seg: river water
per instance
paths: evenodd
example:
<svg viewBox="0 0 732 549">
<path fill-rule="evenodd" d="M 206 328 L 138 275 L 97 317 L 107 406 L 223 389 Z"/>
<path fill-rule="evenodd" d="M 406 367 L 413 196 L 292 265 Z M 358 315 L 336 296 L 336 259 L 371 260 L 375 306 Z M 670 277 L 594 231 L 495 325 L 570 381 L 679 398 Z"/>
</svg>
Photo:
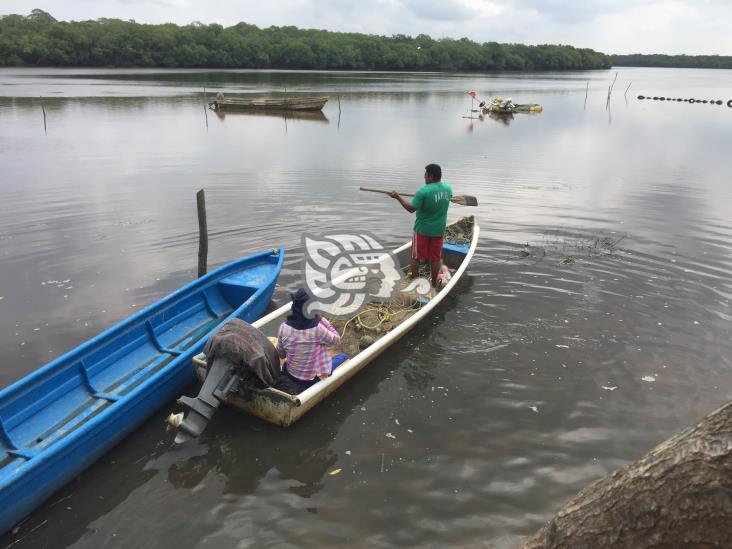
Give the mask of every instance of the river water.
<svg viewBox="0 0 732 549">
<path fill-rule="evenodd" d="M 175 449 L 162 424 L 172 402 L 4 537 L 2 547 L 66 547 L 435 546 L 517 546 L 585 485 L 636 458 L 732 398 L 731 331 L 732 220 L 729 178 L 732 108 L 717 105 L 637 100 L 636 95 L 732 100 L 732 71 L 621 69 L 600 72 L 482 75 L 440 74 L 0 69 L 0 351 L 2 388 L 195 277 L 197 256 L 196 190 L 206 189 L 210 238 L 210 266 L 282 244 L 288 255 L 274 299 L 282 304 L 301 281 L 302 232 L 369 230 L 393 247 L 409 238 L 412 218 L 387 196 L 359 192 L 359 186 L 412 191 L 421 184 L 424 164 L 438 162 L 457 193 L 477 196 L 478 208 L 451 207 L 451 218 L 474 212 L 482 226 L 481 239 L 467 276 L 434 315 L 292 427 L 284 430 L 226 409 L 220 412 L 200 440 Z M 205 95 L 329 94 L 322 119 L 238 114 L 220 118 L 205 109 Z M 539 115 L 516 114 L 513 119 L 470 118 L 470 91 L 545 106 Z M 609 103 L 607 90 L 618 73 Z"/>
</svg>

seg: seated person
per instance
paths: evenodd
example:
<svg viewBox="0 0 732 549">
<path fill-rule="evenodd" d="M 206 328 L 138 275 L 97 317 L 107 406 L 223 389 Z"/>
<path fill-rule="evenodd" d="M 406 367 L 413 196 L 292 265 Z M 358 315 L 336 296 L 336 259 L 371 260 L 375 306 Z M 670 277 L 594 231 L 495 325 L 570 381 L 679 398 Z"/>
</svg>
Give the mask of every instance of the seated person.
<svg viewBox="0 0 732 549">
<path fill-rule="evenodd" d="M 291 312 L 286 321 L 279 327 L 277 347 L 280 357 L 286 358 L 286 363 L 282 372 L 300 386 L 305 388 L 330 375 L 332 368 L 331 358 L 326 351 L 326 345 L 334 345 L 340 343 L 340 337 L 336 329 L 324 318 L 317 314 L 314 318 L 308 318 L 304 316 L 303 308 L 309 298 L 307 292 L 301 288 L 295 294 L 291 294 L 292 301 Z"/>
</svg>

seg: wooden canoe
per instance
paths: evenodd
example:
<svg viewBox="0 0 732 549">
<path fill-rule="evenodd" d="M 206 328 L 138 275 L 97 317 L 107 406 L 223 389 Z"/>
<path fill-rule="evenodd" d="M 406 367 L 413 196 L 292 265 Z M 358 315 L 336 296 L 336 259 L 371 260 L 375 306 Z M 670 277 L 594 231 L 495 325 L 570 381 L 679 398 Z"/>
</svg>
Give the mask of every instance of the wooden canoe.
<svg viewBox="0 0 732 549">
<path fill-rule="evenodd" d="M 60 487 L 75 477 L 161 406 L 176 397 L 195 377 L 190 365 L 192 357 L 201 352 L 208 336 L 233 316 L 252 322 L 267 310 L 284 258 L 284 249 L 279 248 L 240 259 L 215 270 L 169 295 L 51 362 L 0 392 L 0 533 L 5 532 Z"/>
<path fill-rule="evenodd" d="M 427 316 L 440 304 L 459 282 L 471 261 L 477 245 L 479 234 L 479 226 L 475 221 L 471 240 L 464 244 L 451 244 L 446 242 L 443 247 L 443 262 L 455 271 L 450 280 L 445 287 L 411 316 L 375 341 L 371 346 L 351 357 L 337 368 L 329 378 L 319 382 L 297 395 L 289 394 L 274 388 L 260 389 L 248 389 L 228 397 L 226 404 L 272 423 L 286 427 L 294 423 L 306 413 L 366 366 L 408 332 L 419 322 Z M 290 304 L 287 304 L 252 324 L 268 336 L 276 336 L 279 327 L 290 311 Z M 205 355 L 199 354 L 192 360 L 198 378 L 202 381 L 206 378 L 207 367 Z M 411 255 L 411 241 L 396 249 L 395 253 L 401 265 L 408 265 Z"/>
<path fill-rule="evenodd" d="M 216 100 L 209 104 L 215 111 L 257 110 L 303 111 L 321 111 L 328 100 L 328 97 L 287 97 L 283 98 L 264 98 L 246 99 L 228 98 Z"/>
</svg>

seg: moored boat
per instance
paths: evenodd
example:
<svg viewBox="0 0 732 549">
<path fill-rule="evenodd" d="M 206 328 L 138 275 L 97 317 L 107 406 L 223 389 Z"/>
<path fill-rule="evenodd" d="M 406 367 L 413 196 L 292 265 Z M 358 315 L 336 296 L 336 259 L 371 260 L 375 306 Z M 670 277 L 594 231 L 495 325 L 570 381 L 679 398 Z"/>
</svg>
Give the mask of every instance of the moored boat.
<svg viewBox="0 0 732 549">
<path fill-rule="evenodd" d="M 250 99 L 228 98 L 219 98 L 208 105 L 217 111 L 256 110 L 302 111 L 321 111 L 328 100 L 328 97 L 292 97 L 274 98 L 258 98 Z"/>
<path fill-rule="evenodd" d="M 72 479 L 130 432 L 158 408 L 179 394 L 194 377 L 190 364 L 193 356 L 201 352 L 208 336 L 232 317 L 252 322 L 262 315 L 269 304 L 284 258 L 283 248 L 257 254 L 229 263 L 190 283 L 51 362 L 0 392 L 0 533 L 6 531 L 60 487 Z"/>
<path fill-rule="evenodd" d="M 349 358 L 339 365 L 327 379 L 320 381 L 297 395 L 272 387 L 264 389 L 244 387 L 227 396 L 225 403 L 238 409 L 280 426 L 289 426 L 342 385 L 402 337 L 440 304 L 459 282 L 468 267 L 476 248 L 479 235 L 479 227 L 472 217 L 461 220 L 451 226 L 469 226 L 469 230 L 455 233 L 464 235 L 451 242 L 447 239 L 443 247 L 443 262 L 454 272 L 445 286 L 431 298 L 416 300 L 415 308 L 407 313 L 401 321 L 380 332 L 369 346 L 361 350 L 360 345 L 351 355 L 352 349 L 337 348 L 332 351 L 334 355 L 345 350 L 349 351 Z M 287 304 L 252 324 L 269 337 L 276 336 L 279 327 L 290 312 L 290 304 Z M 208 367 L 205 355 L 199 354 L 192 360 L 197 376 L 202 382 L 206 377 Z M 398 248 L 393 252 L 401 265 L 408 264 L 411 256 L 411 241 Z M 342 343 L 345 338 L 342 332 Z"/>
<path fill-rule="evenodd" d="M 533 103 L 521 104 L 514 104 L 510 100 L 505 101 L 499 98 L 495 98 L 489 103 L 482 106 L 482 113 L 487 114 L 491 113 L 499 115 L 503 114 L 524 113 L 538 113 L 543 111 L 543 107 L 541 105 Z"/>
</svg>

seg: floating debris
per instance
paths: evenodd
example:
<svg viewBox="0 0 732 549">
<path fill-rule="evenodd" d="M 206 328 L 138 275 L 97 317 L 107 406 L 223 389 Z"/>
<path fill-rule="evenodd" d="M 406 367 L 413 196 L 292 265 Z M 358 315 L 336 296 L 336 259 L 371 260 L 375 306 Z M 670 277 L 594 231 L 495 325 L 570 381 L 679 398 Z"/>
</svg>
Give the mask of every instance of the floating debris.
<svg viewBox="0 0 732 549">
<path fill-rule="evenodd" d="M 615 386 L 604 386 L 604 385 L 600 387 L 605 390 L 612 391 L 616 390 L 619 387 Z"/>
<path fill-rule="evenodd" d="M 642 381 L 649 382 L 655 382 L 656 380 L 656 378 L 652 376 L 648 375 L 642 377 Z"/>
<path fill-rule="evenodd" d="M 338 474 L 343 470 L 340 468 L 338 468 L 334 470 L 329 472 L 328 474 L 331 476 L 333 476 Z"/>
<path fill-rule="evenodd" d="M 530 406 L 529 409 L 531 409 L 533 412 L 538 413 L 538 407 L 536 406 Z"/>
<path fill-rule="evenodd" d="M 385 435 L 387 438 L 396 439 L 396 435 L 395 437 L 392 433 L 388 432 L 390 433 L 386 433 L 386 435 Z"/>
</svg>

